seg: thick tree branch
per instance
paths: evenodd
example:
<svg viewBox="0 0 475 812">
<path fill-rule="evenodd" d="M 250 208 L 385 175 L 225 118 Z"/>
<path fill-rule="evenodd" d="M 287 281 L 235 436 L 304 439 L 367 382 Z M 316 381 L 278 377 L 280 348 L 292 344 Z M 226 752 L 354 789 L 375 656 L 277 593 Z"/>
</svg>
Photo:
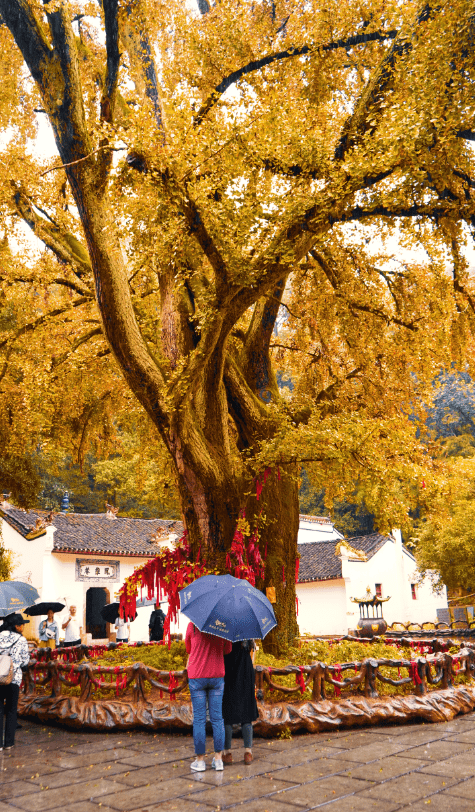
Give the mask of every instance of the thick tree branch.
<svg viewBox="0 0 475 812">
<path fill-rule="evenodd" d="M 54 61 L 54 56 L 41 26 L 35 16 L 28 0 L 0 0 L 0 11 L 3 21 L 10 30 L 22 52 L 31 73 L 34 79 L 40 87 L 44 86 L 46 77 Z"/>
<path fill-rule="evenodd" d="M 275 62 L 312 53 L 327 52 L 343 48 L 350 48 L 358 45 L 376 41 L 383 41 L 396 37 L 398 31 L 392 30 L 387 32 L 374 32 L 370 34 L 362 34 L 320 45 L 292 47 L 287 49 L 250 62 L 246 65 L 232 72 L 219 83 L 200 109 L 194 119 L 194 126 L 199 126 L 207 114 L 217 103 L 222 95 L 236 82 L 244 76 L 261 69 Z"/>
<path fill-rule="evenodd" d="M 376 110 L 379 106 L 386 91 L 392 83 L 396 60 L 412 49 L 412 38 L 413 34 L 409 36 L 405 33 L 401 33 L 395 40 L 388 52 L 380 64 L 378 69 L 372 74 L 357 103 L 352 113 L 347 119 L 343 127 L 341 135 L 334 154 L 336 160 L 342 160 L 346 153 L 366 131 L 368 124 L 368 120 L 373 118 Z M 428 3 L 418 16 L 416 26 L 428 19 L 432 12 L 431 8 Z"/>
<path fill-rule="evenodd" d="M 101 113 L 103 120 L 108 121 L 113 120 L 113 112 L 116 94 L 120 61 L 119 42 L 118 7 L 118 0 L 103 0 L 102 5 L 103 5 L 106 41 L 107 60 L 106 67 L 106 74 L 104 88 L 104 92 L 101 105 Z"/>
<path fill-rule="evenodd" d="M 456 133 L 456 137 L 458 137 L 466 140 L 475 141 L 475 131 L 469 130 L 460 130 Z"/>
<path fill-rule="evenodd" d="M 216 276 L 216 288 L 219 296 L 222 290 L 228 283 L 228 273 L 226 263 L 215 241 L 204 223 L 198 206 L 189 194 L 182 188 L 181 184 L 172 177 L 169 172 L 161 177 L 169 190 L 172 198 L 177 199 L 185 216 L 189 234 L 195 238 L 212 266 Z"/>
<path fill-rule="evenodd" d="M 272 368 L 269 351 L 269 345 L 285 287 L 286 277 L 277 284 L 272 297 L 264 297 L 256 302 L 244 345 L 243 352 L 246 360 L 243 366 L 243 372 L 249 385 L 254 389 L 265 402 L 269 401 L 272 395 L 278 394 L 278 387 Z"/>
<path fill-rule="evenodd" d="M 39 86 L 42 93 L 47 102 L 46 106 L 52 123 L 59 152 L 64 163 L 80 159 L 92 152 L 93 148 L 89 136 L 83 100 L 76 41 L 69 13 L 68 4 L 62 3 L 56 11 L 48 12 L 49 0 L 44 0 L 54 48 L 55 59 L 61 75 L 45 77 Z M 71 178 L 75 178 L 76 166 L 67 173 Z M 18 43 L 24 55 L 22 45 Z"/>
<path fill-rule="evenodd" d="M 18 213 L 31 229 L 37 238 L 41 240 L 55 255 L 60 261 L 71 266 L 76 272 L 78 279 L 76 283 L 77 289 L 82 295 L 92 297 L 92 291 L 81 281 L 81 277 L 90 277 L 92 270 L 87 251 L 75 236 L 64 232 L 52 222 L 47 221 L 36 214 L 30 201 L 24 192 L 16 191 L 14 198 Z"/>
<path fill-rule="evenodd" d="M 121 28 L 121 35 L 127 49 L 134 71 L 134 79 L 140 92 L 149 99 L 152 105 L 157 128 L 162 134 L 162 139 L 165 140 L 164 121 L 159 86 L 152 48 L 140 5 L 140 0 L 128 0 L 126 7 L 126 19 Z"/>
<path fill-rule="evenodd" d="M 228 355 L 225 362 L 224 379 L 229 411 L 239 432 L 241 450 L 253 446 L 266 432 L 262 430 L 265 425 L 271 431 L 271 422 L 266 406 L 250 388 L 238 364 Z"/>
</svg>

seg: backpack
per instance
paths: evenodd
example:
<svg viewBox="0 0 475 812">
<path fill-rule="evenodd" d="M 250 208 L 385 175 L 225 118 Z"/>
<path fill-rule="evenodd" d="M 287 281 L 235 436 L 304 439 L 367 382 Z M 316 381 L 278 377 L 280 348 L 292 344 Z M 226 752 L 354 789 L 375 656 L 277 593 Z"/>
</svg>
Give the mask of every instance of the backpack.
<svg viewBox="0 0 475 812">
<path fill-rule="evenodd" d="M 7 685 L 12 683 L 14 672 L 14 665 L 10 654 L 6 653 L 19 641 L 15 641 L 14 643 L 0 651 L 0 685 Z"/>
<path fill-rule="evenodd" d="M 162 610 L 154 610 L 153 615 L 153 619 L 151 627 L 152 634 L 157 635 L 163 634 L 164 626 L 164 622 L 165 616 Z"/>
</svg>

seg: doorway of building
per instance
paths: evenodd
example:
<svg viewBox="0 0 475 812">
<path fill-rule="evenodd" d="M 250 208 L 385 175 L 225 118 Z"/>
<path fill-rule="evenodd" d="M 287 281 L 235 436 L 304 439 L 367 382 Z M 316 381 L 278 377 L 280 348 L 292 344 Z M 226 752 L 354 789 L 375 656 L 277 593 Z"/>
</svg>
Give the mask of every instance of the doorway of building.
<svg viewBox="0 0 475 812">
<path fill-rule="evenodd" d="M 90 587 L 86 593 L 86 633 L 91 634 L 93 639 L 103 639 L 107 638 L 107 629 L 108 625 L 101 615 L 101 610 L 109 601 L 109 591 L 102 587 Z"/>
</svg>

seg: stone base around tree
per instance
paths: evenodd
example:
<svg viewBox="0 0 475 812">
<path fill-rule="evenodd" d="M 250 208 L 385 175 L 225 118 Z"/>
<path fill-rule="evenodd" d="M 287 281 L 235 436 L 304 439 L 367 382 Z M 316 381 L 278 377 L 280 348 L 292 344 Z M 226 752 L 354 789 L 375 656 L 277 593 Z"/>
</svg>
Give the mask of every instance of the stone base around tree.
<svg viewBox="0 0 475 812">
<path fill-rule="evenodd" d="M 300 730 L 311 732 L 393 723 L 401 724 L 418 720 L 428 722 L 440 722 L 449 721 L 458 715 L 470 712 L 475 708 L 475 686 L 462 685 L 451 688 L 431 691 L 422 696 L 412 694 L 381 697 L 376 698 L 350 697 L 337 701 L 331 700 L 270 703 L 258 702 L 259 717 L 254 727 L 255 734 L 264 737 L 275 737 L 283 731 L 295 732 Z M 72 696 L 47 697 L 20 694 L 18 710 L 21 716 L 36 718 L 43 723 L 53 722 L 76 728 L 88 728 L 96 730 L 123 730 L 140 727 L 156 730 L 164 729 L 191 730 L 193 715 L 190 701 L 173 701 L 135 702 L 120 700 L 91 700 L 81 703 L 80 698 Z"/>
</svg>

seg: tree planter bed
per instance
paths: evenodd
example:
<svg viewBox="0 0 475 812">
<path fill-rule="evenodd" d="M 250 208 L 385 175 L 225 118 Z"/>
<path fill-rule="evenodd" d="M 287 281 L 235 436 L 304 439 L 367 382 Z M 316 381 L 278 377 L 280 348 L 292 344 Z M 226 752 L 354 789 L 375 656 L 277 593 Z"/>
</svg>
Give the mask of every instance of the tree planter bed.
<svg viewBox="0 0 475 812">
<path fill-rule="evenodd" d="M 363 726 L 381 723 L 420 720 L 433 722 L 446 721 L 461 713 L 467 713 L 475 708 L 475 652 L 469 644 L 453 655 L 443 651 L 412 659 L 372 659 L 331 665 L 323 662 L 274 668 L 256 665 L 256 688 L 260 716 L 255 726 L 255 734 L 270 737 L 285 731 L 305 730 L 313 732 L 341 727 Z M 25 673 L 19 703 L 20 715 L 37 717 L 41 722 L 56 721 L 72 727 L 86 727 L 98 730 L 127 729 L 138 726 L 153 729 L 192 729 L 192 713 L 186 671 L 160 671 L 141 662 L 126 665 L 106 666 L 91 661 L 67 662 L 42 653 L 42 659 L 32 659 Z M 393 694 L 380 696 L 377 688 Z M 283 676 L 287 685 L 275 680 Z"/>
<path fill-rule="evenodd" d="M 433 691 L 423 696 L 412 695 L 371 698 L 353 696 L 339 701 L 323 700 L 317 702 L 307 701 L 294 701 L 274 703 L 258 702 L 259 718 L 254 727 L 255 736 L 273 737 L 284 731 L 304 730 L 309 732 L 392 723 L 403 723 L 418 720 L 429 722 L 449 721 L 459 714 L 471 712 L 475 707 L 475 686 L 462 685 L 442 690 Z M 90 728 L 98 731 L 111 730 L 124 730 L 140 727 L 156 730 L 165 729 L 192 730 L 192 710 L 190 701 L 171 701 L 161 700 L 135 703 L 122 700 L 90 700 L 83 702 L 79 697 L 69 696 L 52 697 L 23 694 L 20 698 L 19 711 L 21 715 L 35 718 L 44 723 L 55 722 L 73 728 Z"/>
</svg>

